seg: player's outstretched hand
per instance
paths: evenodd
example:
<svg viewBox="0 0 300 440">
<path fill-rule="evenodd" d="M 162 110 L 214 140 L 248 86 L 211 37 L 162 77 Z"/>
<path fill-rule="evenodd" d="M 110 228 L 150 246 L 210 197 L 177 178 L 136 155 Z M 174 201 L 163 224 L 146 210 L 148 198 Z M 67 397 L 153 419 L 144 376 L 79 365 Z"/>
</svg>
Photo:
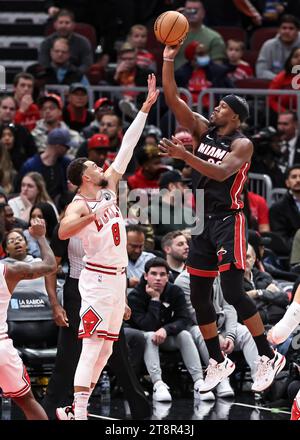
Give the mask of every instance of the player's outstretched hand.
<svg viewBox="0 0 300 440">
<path fill-rule="evenodd" d="M 180 43 L 174 46 L 165 46 L 163 54 L 163 58 L 170 59 L 174 60 L 181 47 L 183 43 L 184 42 L 180 42 Z"/>
<path fill-rule="evenodd" d="M 146 99 L 141 110 L 146 113 L 149 112 L 153 104 L 156 102 L 159 95 L 159 91 L 156 87 L 156 77 L 153 73 L 148 75 L 147 83 L 148 85 L 148 94 Z"/>
<path fill-rule="evenodd" d="M 45 236 L 46 233 L 46 229 L 45 222 L 43 219 L 36 218 L 31 220 L 31 226 L 29 227 L 29 231 L 30 235 L 37 239 Z"/>
<path fill-rule="evenodd" d="M 186 150 L 182 142 L 176 138 L 177 137 L 172 136 L 172 141 L 170 140 L 165 138 L 161 139 L 159 143 L 160 155 L 163 156 L 175 158 L 183 160 L 185 160 L 186 152 Z"/>
</svg>

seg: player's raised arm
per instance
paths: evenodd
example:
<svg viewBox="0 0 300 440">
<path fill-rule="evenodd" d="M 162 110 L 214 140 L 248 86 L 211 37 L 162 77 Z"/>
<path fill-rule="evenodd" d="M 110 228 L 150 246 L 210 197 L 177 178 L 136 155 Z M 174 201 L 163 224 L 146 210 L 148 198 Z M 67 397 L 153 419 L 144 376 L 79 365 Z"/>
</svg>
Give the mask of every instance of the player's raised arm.
<svg viewBox="0 0 300 440">
<path fill-rule="evenodd" d="M 84 202 L 78 201 L 70 204 L 67 209 L 66 213 L 59 226 L 58 235 L 61 240 L 65 240 L 77 234 L 84 228 L 89 224 L 95 221 L 96 217 L 95 213 L 91 213 Z"/>
<path fill-rule="evenodd" d="M 180 97 L 176 82 L 175 83 L 174 68 L 174 61 L 176 56 L 179 51 L 181 45 L 179 44 L 176 46 L 166 46 L 163 53 L 162 83 L 166 102 L 170 109 L 174 114 L 176 119 L 180 125 L 188 129 L 193 133 L 197 133 L 198 136 L 207 131 L 208 124 L 208 120 L 202 116 L 192 111 L 184 101 Z"/>
<path fill-rule="evenodd" d="M 105 178 L 112 178 L 116 185 L 125 172 L 133 154 L 133 152 L 140 138 L 144 128 L 148 114 L 151 108 L 156 101 L 160 91 L 156 87 L 156 78 L 154 74 L 148 75 L 148 95 L 141 109 L 132 123 L 127 130 L 123 138 L 120 149 L 113 163 L 104 174 Z"/>
<path fill-rule="evenodd" d="M 33 279 L 41 277 L 56 271 L 56 262 L 55 257 L 45 237 L 46 228 L 44 220 L 38 218 L 31 221 L 33 222 L 29 229 L 31 235 L 37 239 L 41 253 L 42 261 L 36 262 L 30 264 L 21 262 L 12 264 L 6 264 L 6 278 L 8 289 L 12 292 L 19 281 L 23 279 Z"/>
</svg>

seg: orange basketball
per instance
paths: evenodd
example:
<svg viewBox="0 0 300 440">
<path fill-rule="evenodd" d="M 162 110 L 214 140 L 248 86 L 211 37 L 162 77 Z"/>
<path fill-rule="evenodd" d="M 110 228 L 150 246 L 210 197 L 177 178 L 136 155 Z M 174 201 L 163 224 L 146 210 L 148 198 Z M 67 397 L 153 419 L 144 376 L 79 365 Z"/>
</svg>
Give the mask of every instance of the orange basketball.
<svg viewBox="0 0 300 440">
<path fill-rule="evenodd" d="M 167 11 L 159 16 L 156 20 L 154 24 L 154 32 L 157 40 L 165 45 L 174 46 L 181 42 L 186 36 L 188 32 L 189 28 L 189 24 L 187 18 L 182 14 L 176 11 Z"/>
</svg>

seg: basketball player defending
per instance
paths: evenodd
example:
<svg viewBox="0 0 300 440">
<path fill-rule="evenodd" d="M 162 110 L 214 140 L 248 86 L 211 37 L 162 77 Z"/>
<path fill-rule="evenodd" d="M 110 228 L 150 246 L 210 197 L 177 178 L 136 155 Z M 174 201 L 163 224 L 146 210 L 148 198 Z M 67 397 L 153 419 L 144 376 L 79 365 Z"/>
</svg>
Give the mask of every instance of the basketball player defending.
<svg viewBox="0 0 300 440">
<path fill-rule="evenodd" d="M 285 341 L 296 328 L 300 323 L 300 285 L 298 285 L 295 294 L 293 301 L 283 317 L 274 327 L 269 330 L 267 338 L 268 338 L 269 342 L 275 345 L 279 344 Z M 292 408 L 291 416 L 291 420 L 300 420 L 300 390 L 299 390 L 294 400 Z"/>
<path fill-rule="evenodd" d="M 56 263 L 54 255 L 45 238 L 45 234 L 46 230 L 44 220 L 40 219 L 34 219 L 29 229 L 31 235 L 37 239 L 41 251 L 42 261 L 31 264 L 19 262 L 13 264 L 7 263 L 0 263 L 0 386 L 3 392 L 3 396 L 11 398 L 20 408 L 24 413 L 27 420 L 47 420 L 48 418 L 44 410 L 35 399 L 31 390 L 30 380 L 25 367 L 22 361 L 13 345 L 13 341 L 7 336 L 7 311 L 11 295 L 20 280 L 37 278 L 51 273 L 56 271 Z"/>
<path fill-rule="evenodd" d="M 180 45 L 173 47 L 166 46 L 164 50 L 163 75 L 163 87 L 166 101 L 180 125 L 189 129 L 195 140 L 196 147 L 193 153 L 186 151 L 182 143 L 173 137 L 171 141 L 164 138 L 161 142 L 161 154 L 181 159 L 193 168 L 193 190 L 204 189 L 204 230 L 199 236 L 193 235 L 187 262 L 187 269 L 190 273 L 191 293 L 191 300 L 196 311 L 197 319 L 211 358 L 204 384 L 200 391 L 207 392 L 214 388 L 222 380 L 233 372 L 235 365 L 221 353 L 216 323 L 216 314 L 212 300 L 212 287 L 215 276 L 220 272 L 222 289 L 227 302 L 235 307 L 239 316 L 250 331 L 256 343 L 260 355 L 255 380 L 251 390 L 259 392 L 270 386 L 275 376 L 285 365 L 285 357 L 272 350 L 267 341 L 264 331 L 264 326 L 253 302 L 246 294 L 243 287 L 244 272 L 246 261 L 246 228 L 241 195 L 248 171 L 253 150 L 253 144 L 239 130 L 241 124 L 248 116 L 249 111 L 247 103 L 243 98 L 232 94 L 224 97 L 213 111 L 209 121 L 197 113 L 193 112 L 179 96 L 174 76 L 174 59 L 180 48 Z"/>
<path fill-rule="evenodd" d="M 113 341 L 117 340 L 125 308 L 126 282 L 125 269 L 128 263 L 126 244 L 126 231 L 120 210 L 117 205 L 116 198 L 117 186 L 122 176 L 125 172 L 134 150 L 144 128 L 148 113 L 157 99 L 159 92 L 156 88 L 156 79 L 153 74 L 148 76 L 148 95 L 140 111 L 125 134 L 119 151 L 113 163 L 105 172 L 93 162 L 85 158 L 79 158 L 72 161 L 68 168 L 68 179 L 75 185 L 79 187 L 78 192 L 67 209 L 66 214 L 60 225 L 59 234 L 59 239 L 67 239 L 75 235 L 81 237 L 85 255 L 85 266 L 79 277 L 79 289 L 81 297 L 79 336 L 83 341 L 81 354 L 77 367 L 74 380 L 74 406 L 75 420 L 87 420 L 87 407 L 89 398 L 107 361 L 111 354 Z"/>
</svg>

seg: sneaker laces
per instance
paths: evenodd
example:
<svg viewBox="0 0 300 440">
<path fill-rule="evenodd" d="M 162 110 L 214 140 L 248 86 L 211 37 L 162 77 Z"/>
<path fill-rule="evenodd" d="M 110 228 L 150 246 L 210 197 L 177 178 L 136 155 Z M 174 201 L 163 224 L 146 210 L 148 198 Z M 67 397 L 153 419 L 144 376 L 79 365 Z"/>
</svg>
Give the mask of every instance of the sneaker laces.
<svg viewBox="0 0 300 440">
<path fill-rule="evenodd" d="M 218 365 L 209 365 L 206 370 L 206 378 L 204 379 L 215 377 L 217 375 L 218 371 Z"/>
<path fill-rule="evenodd" d="M 266 362 L 261 359 L 257 362 L 258 365 L 256 374 L 256 378 L 255 381 L 258 380 L 263 377 L 267 374 L 270 368 L 270 360 L 266 361 Z"/>
</svg>

